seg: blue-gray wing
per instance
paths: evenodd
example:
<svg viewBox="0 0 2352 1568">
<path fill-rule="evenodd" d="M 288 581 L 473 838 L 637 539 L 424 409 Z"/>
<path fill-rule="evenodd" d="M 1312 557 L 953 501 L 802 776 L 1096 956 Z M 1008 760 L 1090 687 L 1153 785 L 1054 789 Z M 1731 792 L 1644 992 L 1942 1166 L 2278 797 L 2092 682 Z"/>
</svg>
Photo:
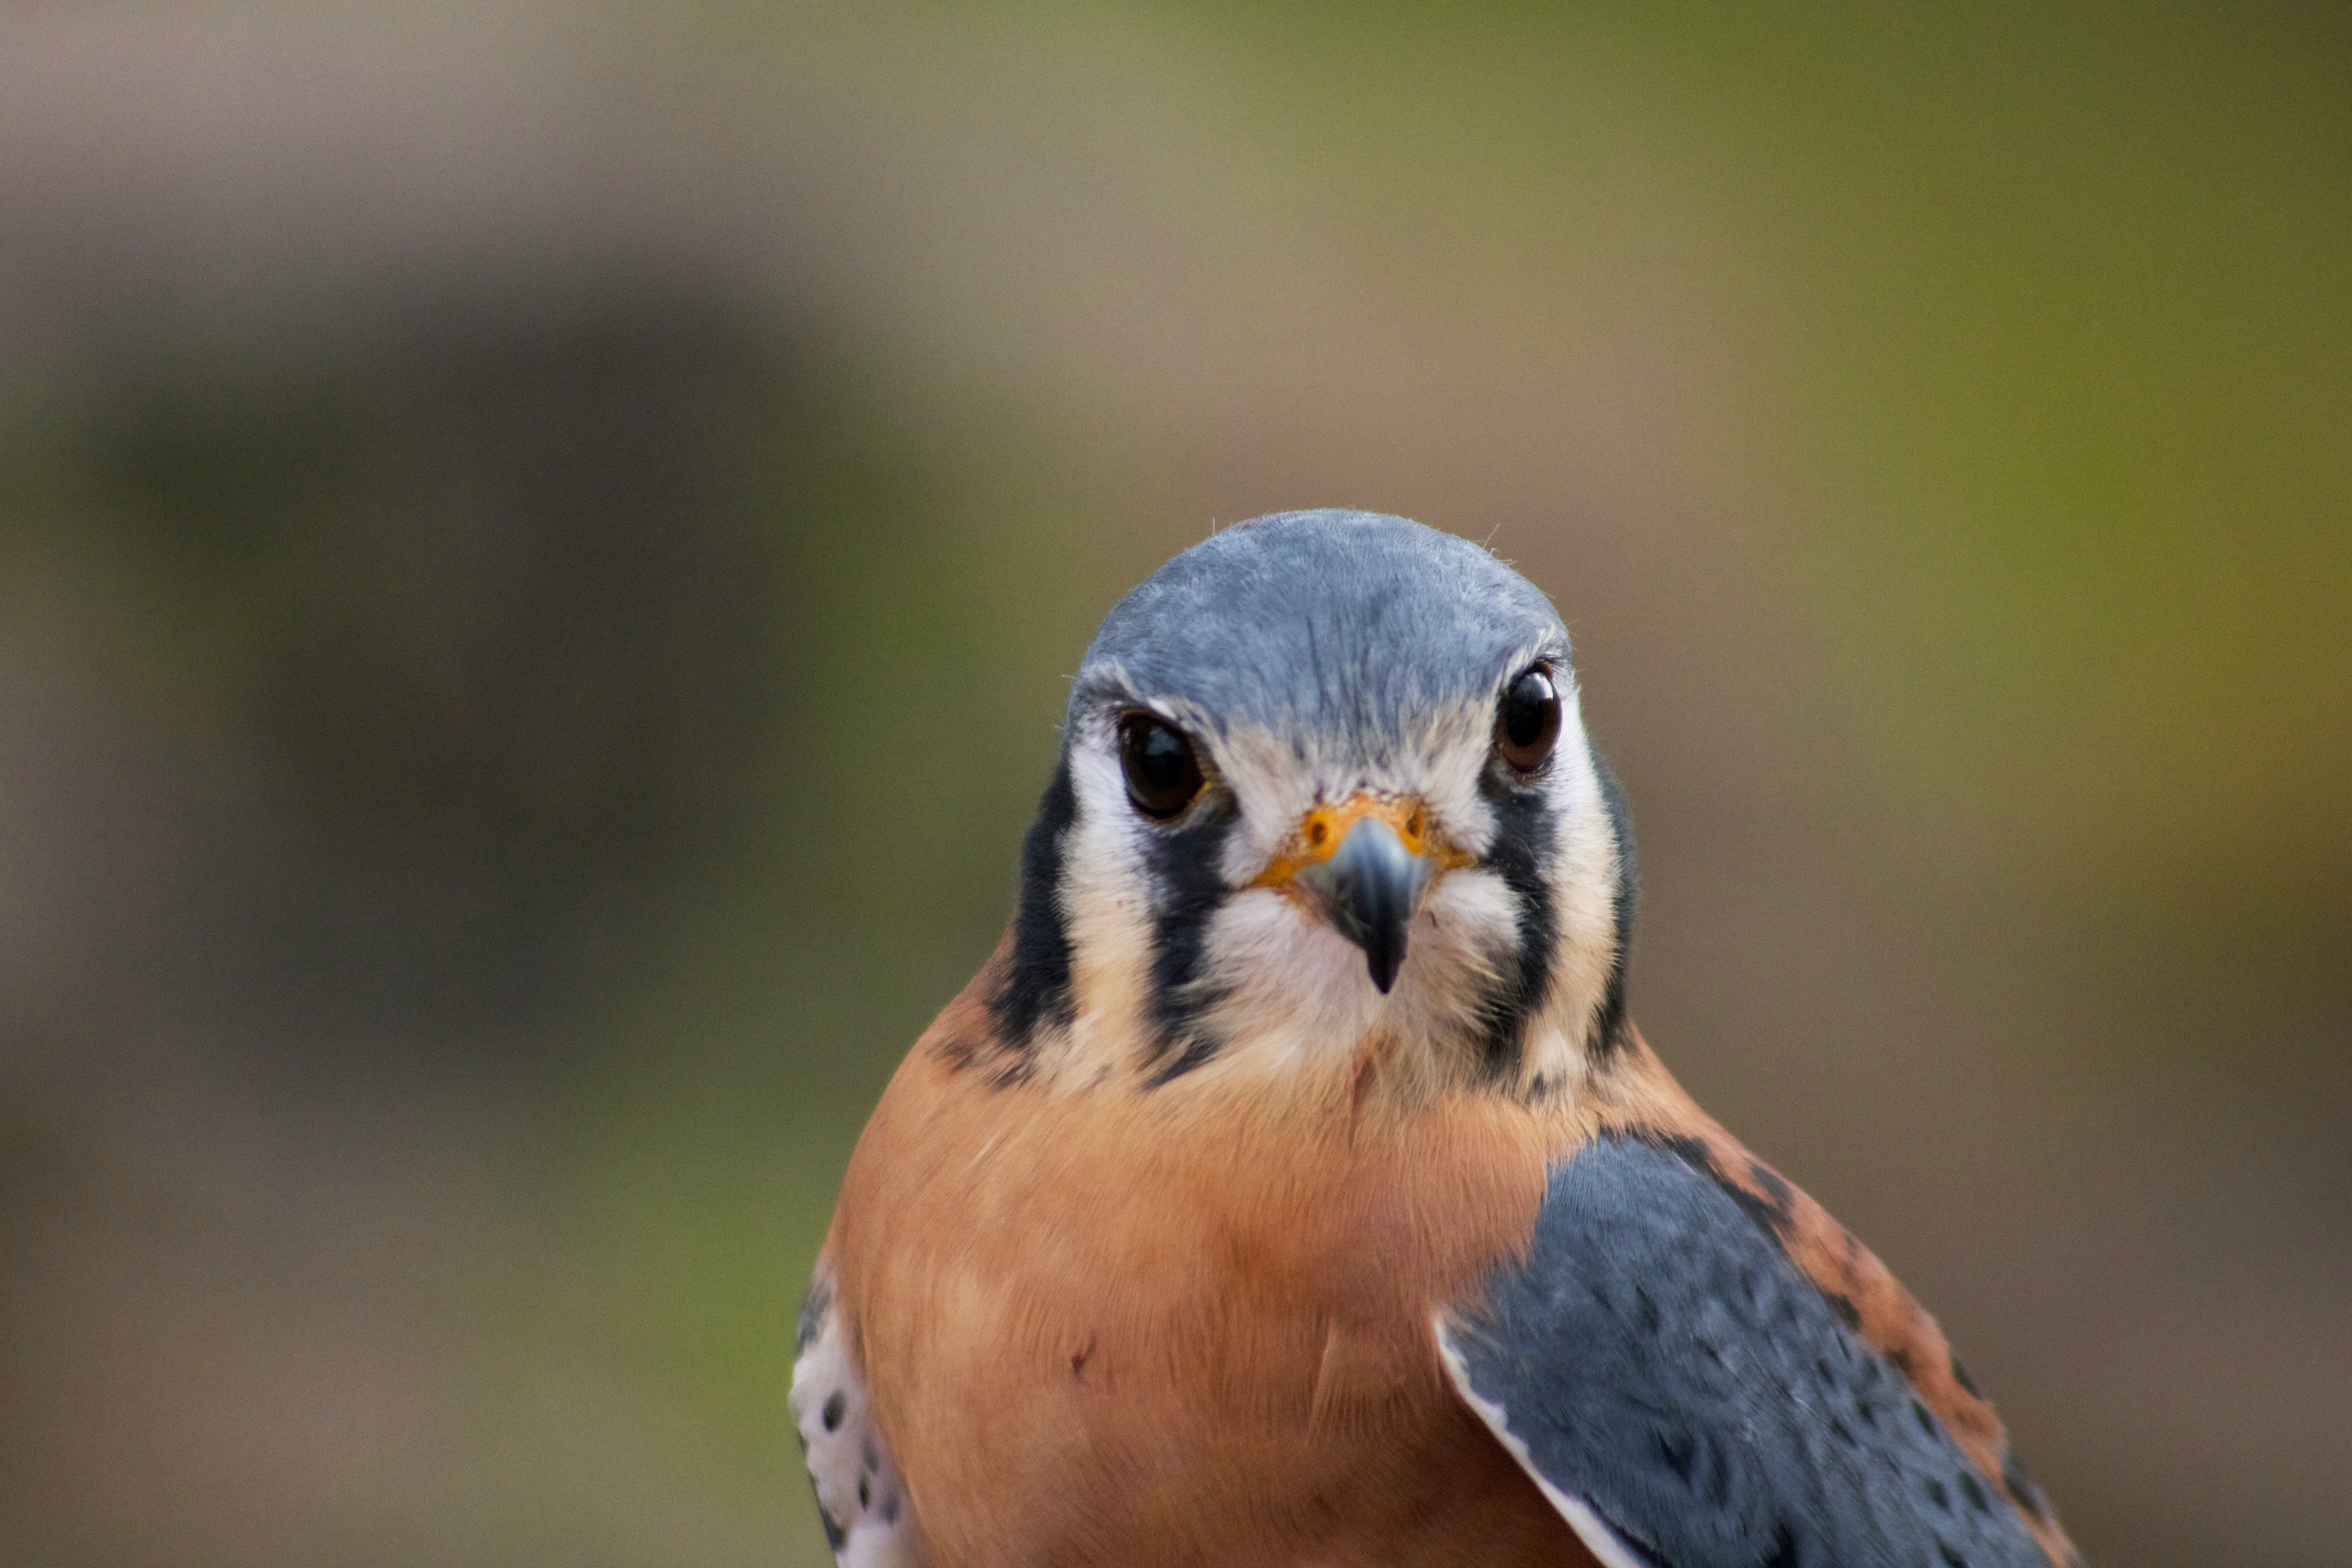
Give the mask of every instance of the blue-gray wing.
<svg viewBox="0 0 2352 1568">
<path fill-rule="evenodd" d="M 1484 1303 L 1440 1317 L 1440 1342 L 1456 1386 L 1609 1568 L 1859 1568 L 1871 1563 L 1922 1568 L 2048 1568 L 2048 1559 L 1898 1371 L 1845 1325 L 1783 1250 L 1717 1185 L 1674 1154 L 1633 1139 L 1601 1138 L 1553 1167 L 1528 1256 L 1495 1275 Z"/>
</svg>

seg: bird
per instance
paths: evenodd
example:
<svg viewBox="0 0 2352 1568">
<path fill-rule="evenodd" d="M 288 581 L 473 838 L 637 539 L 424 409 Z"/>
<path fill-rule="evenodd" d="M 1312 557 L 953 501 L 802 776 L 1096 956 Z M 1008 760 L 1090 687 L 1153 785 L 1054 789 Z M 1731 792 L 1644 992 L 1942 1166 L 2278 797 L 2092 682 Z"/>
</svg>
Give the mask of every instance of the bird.
<svg viewBox="0 0 2352 1568">
<path fill-rule="evenodd" d="M 1220 530 L 1175 556 L 1110 609 L 1074 676 L 1051 779 L 1021 847 L 1013 912 L 1000 945 L 905 1057 L 855 1147 L 799 1323 L 790 1401 L 826 1535 L 841 1565 L 1603 1564 L 1607 1568 L 2079 1567 L 2080 1558 L 1939 1327 L 1869 1249 L 1695 1104 L 1635 1029 L 1625 994 L 1639 874 L 1624 795 L 1586 732 L 1566 626 L 1548 597 L 1486 547 L 1396 516 L 1329 510 L 1276 514 Z"/>
</svg>

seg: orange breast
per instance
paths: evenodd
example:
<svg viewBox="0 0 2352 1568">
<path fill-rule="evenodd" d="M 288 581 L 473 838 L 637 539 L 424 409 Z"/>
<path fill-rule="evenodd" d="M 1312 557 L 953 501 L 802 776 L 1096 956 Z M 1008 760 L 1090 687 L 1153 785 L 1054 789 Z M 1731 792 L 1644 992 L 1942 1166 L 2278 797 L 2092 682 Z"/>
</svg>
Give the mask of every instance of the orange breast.
<svg viewBox="0 0 2352 1568">
<path fill-rule="evenodd" d="M 1444 1381 L 1429 1321 L 1433 1306 L 1470 1295 L 1488 1267 L 1530 1235 L 1554 1130 L 1501 1097 L 1465 1098 L 1404 1115 L 1361 1110 L 1344 1064 L 1276 1104 L 1202 1073 L 1153 1091 L 1003 1087 L 931 1044 L 982 1024 L 970 995 L 950 1009 L 893 1079 L 854 1157 L 828 1246 L 872 1402 L 936 1561 L 941 1563 L 1583 1563 L 1591 1559 Z"/>
</svg>

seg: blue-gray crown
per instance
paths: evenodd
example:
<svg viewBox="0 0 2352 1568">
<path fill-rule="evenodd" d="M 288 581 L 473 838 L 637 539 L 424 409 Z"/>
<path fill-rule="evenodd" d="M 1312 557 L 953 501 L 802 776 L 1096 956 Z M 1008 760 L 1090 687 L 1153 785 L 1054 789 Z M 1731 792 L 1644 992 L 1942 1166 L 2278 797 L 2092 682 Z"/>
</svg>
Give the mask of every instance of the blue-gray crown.
<svg viewBox="0 0 2352 1568">
<path fill-rule="evenodd" d="M 1481 546 L 1400 517 L 1336 509 L 1276 514 L 1223 530 L 1171 560 L 1111 609 L 1087 650 L 1069 715 L 1107 696 L 1110 668 L 1121 670 L 1139 696 L 1189 700 L 1222 728 L 1235 721 L 1362 738 L 1396 734 L 1409 714 L 1463 700 L 1489 700 L 1496 685 L 1534 651 L 1565 658 L 1568 635 L 1549 600 L 1518 574 Z"/>
</svg>

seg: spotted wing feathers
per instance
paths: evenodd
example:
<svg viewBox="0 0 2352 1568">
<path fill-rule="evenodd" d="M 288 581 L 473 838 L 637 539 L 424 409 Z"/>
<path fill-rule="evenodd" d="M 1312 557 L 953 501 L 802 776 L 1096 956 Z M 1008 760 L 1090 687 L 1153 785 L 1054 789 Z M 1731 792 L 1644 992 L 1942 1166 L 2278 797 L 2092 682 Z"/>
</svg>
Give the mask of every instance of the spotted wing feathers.
<svg viewBox="0 0 2352 1568">
<path fill-rule="evenodd" d="M 802 1312 L 790 1400 L 826 1536 L 841 1568 L 919 1568 L 923 1557 L 902 1484 L 869 1411 L 864 1381 L 848 1343 L 829 1272 L 821 1272 Z"/>
<path fill-rule="evenodd" d="M 1528 1256 L 1496 1276 L 1482 1304 L 1439 1318 L 1440 1343 L 1455 1386 L 1609 1568 L 1826 1568 L 1884 1563 L 1943 1568 L 2046 1568 L 2049 1561 L 2019 1515 L 1890 1363 L 1844 1322 L 1816 1287 L 1723 1190 L 1673 1153 L 1632 1138 L 1601 1137 L 1553 1168 Z"/>
</svg>

